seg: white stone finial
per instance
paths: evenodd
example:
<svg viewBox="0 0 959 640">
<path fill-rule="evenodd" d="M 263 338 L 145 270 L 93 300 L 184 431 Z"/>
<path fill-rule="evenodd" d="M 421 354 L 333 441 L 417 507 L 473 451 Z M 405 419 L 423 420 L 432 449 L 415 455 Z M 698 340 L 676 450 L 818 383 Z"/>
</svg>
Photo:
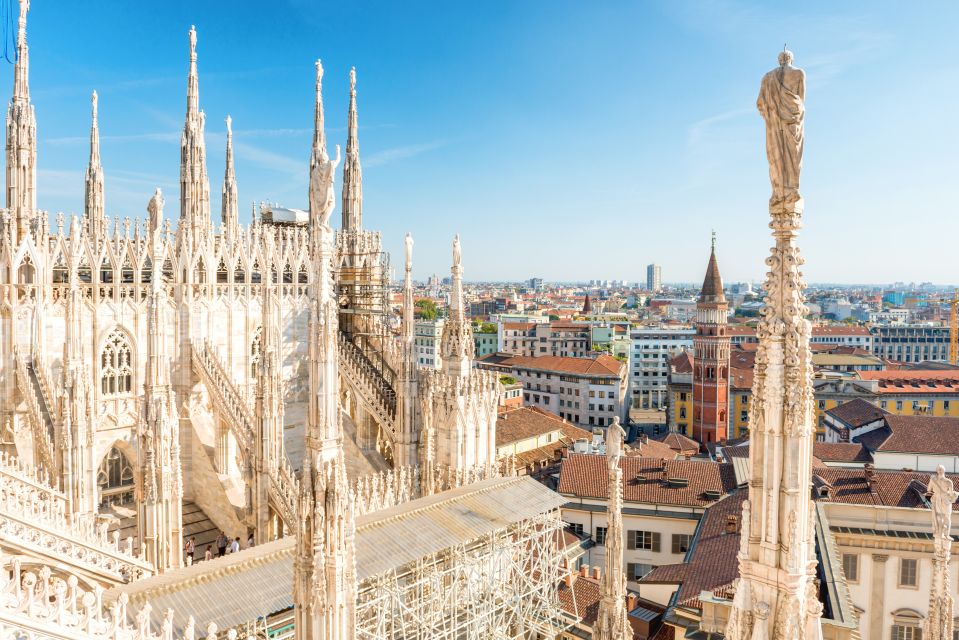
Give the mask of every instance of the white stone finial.
<svg viewBox="0 0 959 640">
<path fill-rule="evenodd" d="M 411 233 L 407 232 L 405 238 L 405 269 L 407 273 L 410 273 L 412 268 L 412 258 L 413 246 L 414 242 Z"/>
<path fill-rule="evenodd" d="M 190 53 L 190 57 L 191 61 L 196 62 L 196 49 L 197 37 L 195 25 L 191 25 L 189 32 Z"/>
<path fill-rule="evenodd" d="M 96 123 L 98 118 L 98 95 L 95 89 L 91 94 L 92 112 L 92 118 L 94 123 Z"/>
</svg>

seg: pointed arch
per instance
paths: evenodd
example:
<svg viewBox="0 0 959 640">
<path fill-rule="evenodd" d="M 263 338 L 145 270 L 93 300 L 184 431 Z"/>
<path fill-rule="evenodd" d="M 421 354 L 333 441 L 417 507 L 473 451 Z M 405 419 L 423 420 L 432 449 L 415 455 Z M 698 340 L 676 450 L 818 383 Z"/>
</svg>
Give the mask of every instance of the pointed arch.
<svg viewBox="0 0 959 640">
<path fill-rule="evenodd" d="M 225 284 L 229 282 L 229 273 L 224 260 L 222 256 L 217 266 L 216 279 L 217 284 Z"/>
<path fill-rule="evenodd" d="M 118 443 L 114 443 L 101 460 L 97 473 L 97 485 L 100 508 L 128 505 L 134 503 L 135 487 L 135 476 L 133 463 L 130 457 L 122 450 Z"/>
</svg>

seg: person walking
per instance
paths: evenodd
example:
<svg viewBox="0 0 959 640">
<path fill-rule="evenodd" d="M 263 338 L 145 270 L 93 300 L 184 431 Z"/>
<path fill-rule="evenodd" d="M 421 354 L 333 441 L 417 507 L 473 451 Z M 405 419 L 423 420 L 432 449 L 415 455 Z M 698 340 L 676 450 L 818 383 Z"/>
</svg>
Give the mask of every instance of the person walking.
<svg viewBox="0 0 959 640">
<path fill-rule="evenodd" d="M 218 557 L 223 557 L 226 553 L 227 547 L 229 543 L 229 539 L 222 530 L 216 540 L 218 551 Z"/>
<path fill-rule="evenodd" d="M 205 550 L 204 560 L 207 561 L 212 560 L 213 556 L 213 549 L 212 545 L 208 545 L 206 551 Z"/>
<path fill-rule="evenodd" d="M 188 566 L 192 565 L 194 561 L 195 547 L 195 537 L 190 537 L 187 541 L 185 545 L 185 550 L 186 562 Z"/>
<path fill-rule="evenodd" d="M 237 553 L 240 549 L 240 538 L 236 537 L 231 543 L 229 549 L 229 553 Z"/>
<path fill-rule="evenodd" d="M 252 548 L 255 544 L 254 534 L 251 532 L 248 537 L 247 542 L 247 546 L 248 548 Z"/>
</svg>

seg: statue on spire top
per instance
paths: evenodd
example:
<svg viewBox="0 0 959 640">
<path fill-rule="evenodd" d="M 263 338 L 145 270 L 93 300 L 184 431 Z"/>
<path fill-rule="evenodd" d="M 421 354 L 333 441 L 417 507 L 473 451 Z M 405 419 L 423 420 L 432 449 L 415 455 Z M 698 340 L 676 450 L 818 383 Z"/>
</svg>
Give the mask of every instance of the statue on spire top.
<svg viewBox="0 0 959 640">
<path fill-rule="evenodd" d="M 793 54 L 785 49 L 778 55 L 779 66 L 765 74 L 762 80 L 757 106 L 766 123 L 766 146 L 772 190 L 769 206 L 772 212 L 792 205 L 797 205 L 801 200 L 799 189 L 804 140 L 805 71 L 792 66 Z"/>
</svg>

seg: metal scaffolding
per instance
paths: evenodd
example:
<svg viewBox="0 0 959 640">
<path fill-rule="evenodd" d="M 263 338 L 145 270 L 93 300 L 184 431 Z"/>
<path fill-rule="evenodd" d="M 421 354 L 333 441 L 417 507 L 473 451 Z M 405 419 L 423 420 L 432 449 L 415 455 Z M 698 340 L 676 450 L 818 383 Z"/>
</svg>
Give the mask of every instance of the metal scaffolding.
<svg viewBox="0 0 959 640">
<path fill-rule="evenodd" d="M 467 543 L 462 543 L 361 582 L 357 600 L 356 619 L 356 638 L 363 640 L 401 639 L 406 640 L 513 640 L 536 638 L 553 638 L 569 627 L 562 615 L 557 594 L 562 554 L 557 545 L 563 525 L 557 509 L 531 517 Z"/>
</svg>

